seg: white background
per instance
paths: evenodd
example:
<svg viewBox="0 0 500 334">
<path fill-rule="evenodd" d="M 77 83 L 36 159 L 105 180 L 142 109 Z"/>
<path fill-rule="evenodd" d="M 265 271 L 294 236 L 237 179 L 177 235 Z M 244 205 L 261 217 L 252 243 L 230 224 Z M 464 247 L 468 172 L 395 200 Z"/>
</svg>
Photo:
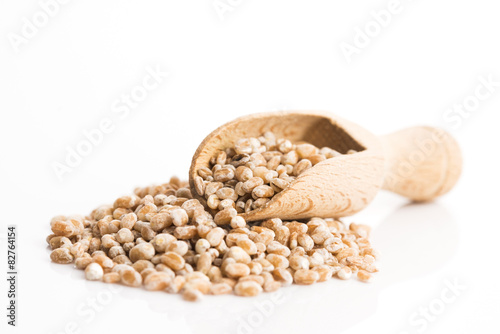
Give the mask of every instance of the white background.
<svg viewBox="0 0 500 334">
<path fill-rule="evenodd" d="M 68 1 L 46 23 L 38 1 L 0 1 L 0 149 L 2 273 L 6 267 L 6 224 L 18 224 L 19 271 L 18 328 L 6 327 L 7 285 L 1 274 L 1 325 L 9 333 L 129 333 L 143 331 L 190 333 L 291 333 L 308 332 L 349 333 L 499 333 L 500 293 L 498 262 L 499 219 L 498 212 L 498 161 L 500 89 L 498 85 L 467 117 L 446 111 L 455 105 L 472 100 L 482 77 L 500 81 L 499 5 L 491 0 L 458 1 L 400 0 L 399 12 L 348 60 L 341 51 L 342 42 L 354 45 L 357 29 L 376 28 L 371 12 L 387 9 L 390 1 L 287 1 L 222 0 L 231 7 L 221 17 L 211 1 Z M 84 281 L 81 270 L 51 263 L 45 241 L 52 215 L 90 212 L 93 208 L 130 192 L 134 187 L 167 181 L 174 174 L 186 179 L 191 157 L 201 140 L 216 127 L 240 115 L 276 110 L 326 110 L 358 123 L 379 135 L 409 126 L 424 124 L 444 127 L 457 137 L 464 154 L 464 172 L 455 190 L 434 203 L 414 206 L 398 196 L 382 192 L 367 210 L 349 219 L 374 226 L 373 241 L 382 252 L 381 271 L 372 285 L 334 280 L 308 287 L 284 288 L 278 297 L 264 294 L 257 298 L 209 297 L 197 305 L 184 302 L 177 296 L 123 287 L 113 293 L 107 284 Z M 97 128 L 103 119 L 110 119 L 114 128 L 73 168 L 58 179 L 53 163 L 64 163 L 69 149 L 74 149 L 85 140 L 84 132 Z M 127 114 L 114 112 L 122 96 L 139 89 L 149 69 L 158 68 L 170 74 Z M 451 303 L 439 302 L 448 283 L 461 285 Z M 27 25 L 35 19 L 38 26 L 23 38 Z M 418 313 L 433 307 L 428 321 Z M 97 311 L 90 304 L 98 296 Z"/>
</svg>

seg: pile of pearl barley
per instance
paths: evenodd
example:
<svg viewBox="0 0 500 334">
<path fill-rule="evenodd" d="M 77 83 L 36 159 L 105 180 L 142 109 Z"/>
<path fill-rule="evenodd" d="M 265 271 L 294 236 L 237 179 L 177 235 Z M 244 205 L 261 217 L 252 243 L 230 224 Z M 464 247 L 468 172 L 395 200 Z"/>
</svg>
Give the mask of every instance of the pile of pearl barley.
<svg viewBox="0 0 500 334">
<path fill-rule="evenodd" d="M 200 168 L 194 180 L 195 190 L 199 196 L 204 196 L 207 206 L 217 213 L 215 217 L 216 223 L 227 223 L 234 214 L 248 212 L 263 207 L 272 197 L 288 187 L 291 182 L 298 176 L 321 161 L 341 155 L 342 154 L 333 149 L 325 147 L 320 149 L 309 143 L 294 144 L 289 140 L 281 138 L 277 139 L 273 132 L 267 132 L 257 138 L 246 138 L 238 140 L 233 147 L 218 152 L 210 161 L 210 168 L 206 167 Z M 348 155 L 357 151 L 349 150 Z"/>
<path fill-rule="evenodd" d="M 84 270 L 86 279 L 114 283 L 135 287 L 143 286 L 148 290 L 161 290 L 170 293 L 181 293 L 185 300 L 196 301 L 206 294 L 218 295 L 232 293 L 241 296 L 255 296 L 263 291 L 269 292 L 291 284 L 310 284 L 326 281 L 333 277 L 345 280 L 356 274 L 359 280 L 369 283 L 374 272 L 378 271 L 375 262 L 378 253 L 372 248 L 368 239 L 370 230 L 368 226 L 352 223 L 348 228 L 340 220 L 314 218 L 305 223 L 296 221 L 284 222 L 279 219 L 271 219 L 255 224 L 248 224 L 239 216 L 232 217 L 229 225 L 217 226 L 212 217 L 196 199 L 192 199 L 186 183 L 172 177 L 169 183 L 137 189 L 134 195 L 117 198 L 113 205 L 100 206 L 88 216 L 56 216 L 51 221 L 52 234 L 46 238 L 52 251 L 50 256 L 53 262 L 64 264 L 75 263 L 76 268 Z"/>
<path fill-rule="evenodd" d="M 348 228 L 340 220 L 313 218 L 308 221 L 294 221 L 284 222 L 277 218 L 249 224 L 237 214 L 261 207 L 277 193 L 286 188 L 293 179 L 312 166 L 326 159 L 341 155 L 330 148 L 319 149 L 307 143 L 295 145 L 288 140 L 278 139 L 271 133 L 265 133 L 262 137 L 238 140 L 233 149 L 219 152 L 211 161 L 211 169 L 205 168 L 199 170 L 195 183 L 196 192 L 207 199 L 207 206 L 215 212 L 215 217 L 192 195 L 187 183 L 174 177 L 168 183 L 136 189 L 133 195 L 120 197 L 113 204 L 99 207 L 88 216 L 56 216 L 51 221 L 52 234 L 46 237 L 52 251 L 50 256 L 53 262 L 64 264 L 75 263 L 76 268 L 84 270 L 86 279 L 137 287 L 142 286 L 148 290 L 161 290 L 170 293 L 181 293 L 184 299 L 194 301 L 207 294 L 216 295 L 234 293 L 240 296 L 255 296 L 263 291 L 270 292 L 291 284 L 310 284 L 326 281 L 334 277 L 345 280 L 356 274 L 361 282 L 369 282 L 378 270 L 375 264 L 378 254 L 371 246 L 369 240 L 370 227 L 352 223 Z"/>
</svg>

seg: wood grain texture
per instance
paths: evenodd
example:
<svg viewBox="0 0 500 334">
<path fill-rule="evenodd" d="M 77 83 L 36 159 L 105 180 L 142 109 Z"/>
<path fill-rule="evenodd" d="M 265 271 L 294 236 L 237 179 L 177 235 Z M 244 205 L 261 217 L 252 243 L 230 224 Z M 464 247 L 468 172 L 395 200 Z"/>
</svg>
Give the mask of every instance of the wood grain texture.
<svg viewBox="0 0 500 334">
<path fill-rule="evenodd" d="M 448 192 L 456 183 L 461 173 L 462 165 L 462 156 L 458 144 L 452 136 L 443 130 L 425 126 L 420 126 L 406 129 L 381 137 L 386 157 L 386 171 L 383 188 L 389 190 L 416 201 L 429 201 Z"/>
<path fill-rule="evenodd" d="M 220 127 L 207 136 L 194 154 L 189 173 L 193 196 L 205 204 L 205 199 L 194 191 L 194 178 L 199 168 L 209 166 L 210 158 L 219 150 L 232 147 L 237 139 L 249 137 L 257 137 L 266 131 L 273 131 L 278 138 L 286 138 L 296 143 L 304 141 L 319 147 L 329 147 L 346 154 L 350 148 L 359 152 L 328 159 L 307 170 L 294 180 L 288 188 L 276 195 L 262 208 L 240 215 L 248 221 L 252 221 L 278 217 L 287 220 L 315 217 L 341 217 L 351 215 L 366 207 L 382 187 L 415 200 L 424 200 L 433 198 L 448 191 L 455 183 L 460 173 L 461 160 L 453 159 L 460 150 L 450 135 L 442 135 L 443 141 L 436 144 L 439 148 L 435 149 L 424 161 L 415 166 L 414 175 L 401 174 L 402 163 L 415 151 L 414 139 L 427 140 L 431 128 L 405 130 L 380 139 L 358 125 L 329 113 L 314 111 L 292 111 L 257 114 L 241 117 Z"/>
</svg>

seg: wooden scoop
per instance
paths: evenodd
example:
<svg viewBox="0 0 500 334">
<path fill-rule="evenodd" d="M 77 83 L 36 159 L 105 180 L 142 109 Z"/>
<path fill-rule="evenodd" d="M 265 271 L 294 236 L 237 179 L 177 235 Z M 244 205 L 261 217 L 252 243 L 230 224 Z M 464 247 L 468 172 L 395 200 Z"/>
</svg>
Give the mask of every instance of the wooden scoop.
<svg viewBox="0 0 500 334">
<path fill-rule="evenodd" d="M 408 128 L 382 137 L 377 137 L 360 126 L 329 113 L 293 111 L 256 114 L 241 117 L 218 128 L 206 137 L 195 152 L 189 172 L 190 186 L 194 197 L 206 204 L 205 198 L 197 194 L 194 187 L 194 179 L 200 167 L 209 167 L 209 161 L 218 151 L 234 146 L 235 141 L 241 138 L 257 137 L 266 131 L 271 131 L 279 138 L 285 138 L 295 142 L 305 141 L 319 147 L 328 147 L 346 155 L 334 157 L 321 162 L 299 175 L 288 187 L 276 195 L 263 207 L 240 215 L 248 221 L 252 221 L 275 218 L 290 220 L 314 217 L 339 217 L 351 215 L 366 207 L 381 188 L 392 191 L 415 201 L 429 201 L 447 192 L 454 186 L 460 175 L 462 162 L 460 150 L 455 140 L 443 130 L 425 126 Z M 358 153 L 347 154 L 348 150 L 354 150 Z"/>
</svg>

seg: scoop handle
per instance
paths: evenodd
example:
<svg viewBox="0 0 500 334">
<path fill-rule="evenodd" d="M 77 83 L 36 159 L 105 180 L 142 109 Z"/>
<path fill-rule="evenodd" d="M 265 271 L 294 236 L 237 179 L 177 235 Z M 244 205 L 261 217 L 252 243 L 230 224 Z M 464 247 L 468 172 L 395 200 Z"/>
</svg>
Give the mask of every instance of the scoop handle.
<svg viewBox="0 0 500 334">
<path fill-rule="evenodd" d="M 448 133 L 442 129 L 424 126 L 418 126 L 401 130 L 381 137 L 383 147 L 386 160 L 383 188 L 417 201 L 429 201 L 451 190 L 456 183 L 461 173 L 462 165 L 462 158 L 460 149 L 455 139 Z"/>
</svg>

